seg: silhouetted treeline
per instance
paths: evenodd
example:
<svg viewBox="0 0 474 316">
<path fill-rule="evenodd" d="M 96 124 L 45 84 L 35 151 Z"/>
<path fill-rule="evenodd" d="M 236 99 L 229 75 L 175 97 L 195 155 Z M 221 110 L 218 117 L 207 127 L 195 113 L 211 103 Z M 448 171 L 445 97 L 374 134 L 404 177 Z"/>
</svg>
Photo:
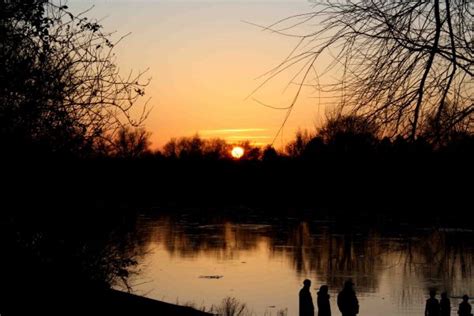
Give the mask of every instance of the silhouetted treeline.
<svg viewBox="0 0 474 316">
<path fill-rule="evenodd" d="M 164 145 L 162 149 L 154 151 L 150 148 L 149 134 L 143 129 L 129 129 L 121 130 L 108 148 L 100 153 L 103 156 L 126 158 L 141 158 L 146 157 L 150 159 L 195 161 L 204 160 L 214 161 L 219 160 L 234 160 L 230 152 L 235 145 L 244 148 L 243 161 L 261 161 L 266 162 L 288 160 L 316 160 L 322 157 L 365 156 L 380 157 L 398 155 L 425 155 L 435 153 L 446 153 L 464 155 L 474 153 L 474 134 L 467 130 L 454 130 L 445 135 L 442 142 L 431 134 L 430 129 L 425 129 L 425 133 L 414 140 L 400 135 L 390 137 L 379 134 L 379 126 L 368 122 L 362 117 L 349 115 L 328 118 L 325 124 L 313 133 L 306 130 L 297 132 L 293 140 L 288 143 L 283 150 L 278 150 L 269 145 L 262 148 L 254 145 L 248 141 L 231 144 L 220 138 L 206 139 L 202 138 L 197 134 L 191 137 L 174 138 Z"/>
<path fill-rule="evenodd" d="M 246 151 L 240 160 L 231 157 L 231 145 L 220 139 L 202 139 L 198 135 L 171 140 L 162 151 L 153 152 L 150 148 L 149 134 L 143 129 L 122 129 L 109 141 L 102 143 L 91 156 L 66 156 L 53 153 L 42 155 L 6 153 L 2 158 L 5 203 L 18 204 L 17 199 L 24 203 L 32 200 L 41 205 L 73 203 L 86 206 L 101 200 L 105 205 L 168 205 L 202 207 L 225 205 L 248 205 L 265 208 L 274 212 L 278 209 L 297 208 L 355 209 L 354 216 L 361 212 L 416 215 L 421 219 L 436 212 L 444 216 L 458 217 L 470 203 L 471 186 L 467 181 L 473 177 L 473 135 L 466 133 L 453 133 L 450 141 L 442 144 L 430 142 L 428 138 L 419 137 L 414 143 L 400 136 L 393 139 L 378 136 L 376 128 L 354 117 L 344 117 L 328 122 L 314 134 L 299 132 L 283 154 L 269 146 L 263 149 L 253 146 L 248 142 L 238 144 Z M 22 196 L 28 197 L 25 202 Z"/>
<path fill-rule="evenodd" d="M 467 129 L 462 130 L 454 129 L 445 133 L 442 142 L 434 135 L 433 128 L 426 127 L 424 133 L 417 137 L 415 141 L 401 135 L 385 136 L 379 132 L 380 126 L 361 117 L 350 115 L 340 115 L 333 118 L 329 117 L 324 125 L 313 134 L 306 131 L 298 131 L 294 139 L 286 147 L 286 153 L 291 158 L 313 159 L 319 155 L 336 154 L 353 155 L 368 155 L 379 154 L 383 155 L 402 154 L 425 154 L 435 152 L 474 153 L 474 134 Z"/>
<path fill-rule="evenodd" d="M 329 214 L 350 209 L 349 217 L 365 214 L 387 214 L 395 217 L 403 216 L 422 221 L 427 217 L 456 218 L 464 220 L 466 216 L 472 216 L 472 211 L 465 214 L 470 204 L 472 187 L 468 181 L 473 178 L 472 157 L 441 154 L 405 155 L 379 157 L 340 157 L 326 156 L 311 160 L 277 160 L 270 162 L 257 161 L 209 160 L 172 160 L 161 157 L 136 160 L 105 159 L 86 161 L 27 161 L 4 164 L 2 198 L 4 207 L 3 212 L 14 212 L 18 209 L 41 212 L 55 209 L 59 212 L 69 212 L 70 205 L 87 208 L 98 203 L 112 207 L 125 206 L 138 207 L 161 206 L 202 208 L 243 205 L 266 209 L 270 214 L 287 210 L 322 209 Z"/>
<path fill-rule="evenodd" d="M 336 120 L 330 120 L 313 135 L 307 132 L 298 132 L 283 154 L 269 146 L 263 149 L 253 146 L 248 142 L 240 143 L 246 153 L 239 161 L 231 157 L 231 145 L 220 139 L 202 139 L 198 135 L 171 140 L 162 151 L 153 152 L 150 148 L 149 135 L 144 129 L 122 129 L 110 142 L 102 144 L 101 150 L 86 158 L 65 159 L 62 155 L 46 155 L 41 159 L 35 156 L 23 156 L 3 160 L 2 165 L 5 172 L 4 182 L 7 186 L 7 200 L 22 193 L 48 203 L 60 201 L 88 204 L 92 201 L 104 201 L 110 205 L 179 205 L 184 206 L 249 205 L 271 209 L 318 207 L 335 208 L 348 206 L 366 211 L 370 209 L 395 215 L 403 213 L 420 215 L 420 219 L 434 210 L 456 217 L 469 203 L 470 185 L 465 181 L 473 176 L 473 136 L 466 133 L 453 135 L 450 142 L 439 145 L 420 137 L 414 143 L 400 136 L 393 139 L 379 137 L 375 127 L 353 117 L 343 117 Z"/>
</svg>

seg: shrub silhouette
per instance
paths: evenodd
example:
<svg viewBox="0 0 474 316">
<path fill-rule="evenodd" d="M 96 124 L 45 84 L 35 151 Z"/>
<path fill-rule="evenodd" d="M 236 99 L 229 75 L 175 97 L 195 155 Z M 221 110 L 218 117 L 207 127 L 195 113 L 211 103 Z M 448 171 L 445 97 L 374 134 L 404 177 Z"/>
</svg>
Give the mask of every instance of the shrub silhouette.
<svg viewBox="0 0 474 316">
<path fill-rule="evenodd" d="M 28 1 L 0 1 L 1 22 L 0 27 L 1 48 L 0 53 L 0 127 L 0 144 L 10 152 L 27 149 L 36 151 L 35 147 L 50 153 L 72 153 L 76 155 L 83 155 L 91 152 L 96 141 L 107 136 L 126 123 L 136 126 L 140 124 L 148 113 L 145 106 L 139 118 L 133 119 L 131 111 L 143 95 L 147 82 L 141 82 L 141 72 L 128 78 L 122 78 L 113 58 L 112 52 L 116 43 L 111 43 L 109 34 L 102 31 L 101 25 L 80 15 L 73 15 L 65 5 L 57 5 L 49 1 L 32 0 Z"/>
</svg>

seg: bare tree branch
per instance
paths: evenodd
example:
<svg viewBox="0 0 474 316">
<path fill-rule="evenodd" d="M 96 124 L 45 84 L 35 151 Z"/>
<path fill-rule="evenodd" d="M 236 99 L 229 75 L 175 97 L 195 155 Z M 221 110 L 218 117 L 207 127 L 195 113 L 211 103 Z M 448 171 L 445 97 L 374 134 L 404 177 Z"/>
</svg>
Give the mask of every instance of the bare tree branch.
<svg viewBox="0 0 474 316">
<path fill-rule="evenodd" d="M 288 114 L 284 119 L 283 126 L 301 94 L 301 87 L 311 85 L 312 78 L 306 70 L 312 68 L 325 58 L 333 58 L 324 71 L 317 67 L 317 90 L 326 95 L 322 98 L 339 98 L 337 105 L 341 112 L 363 116 L 384 127 L 384 132 L 388 135 L 400 134 L 414 139 L 423 132 L 428 120 L 441 131 L 449 132 L 446 128 L 455 124 L 462 124 L 472 132 L 473 100 L 472 96 L 473 35 L 471 23 L 473 15 L 469 2 L 465 0 L 405 1 L 367 0 L 314 0 L 314 12 L 284 18 L 263 29 L 285 36 L 299 38 L 299 42 L 286 59 L 266 74 L 263 82 L 254 93 L 274 78 L 296 69 L 289 82 L 301 84 L 288 106 Z M 312 24 L 313 31 L 307 31 L 310 20 Z M 449 112 L 452 117 L 447 124 L 446 116 Z M 338 80 L 332 83 L 330 78 L 335 76 Z M 451 109 L 445 109 L 447 103 Z M 441 127 L 442 123 L 449 125 Z"/>
</svg>

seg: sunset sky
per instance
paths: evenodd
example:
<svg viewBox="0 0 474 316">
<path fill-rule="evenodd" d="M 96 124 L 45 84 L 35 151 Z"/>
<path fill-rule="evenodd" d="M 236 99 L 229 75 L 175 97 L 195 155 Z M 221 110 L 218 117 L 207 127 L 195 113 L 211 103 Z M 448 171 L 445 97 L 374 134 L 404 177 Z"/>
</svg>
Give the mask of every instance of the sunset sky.
<svg viewBox="0 0 474 316">
<path fill-rule="evenodd" d="M 152 81 L 146 91 L 153 109 L 145 125 L 152 133 L 153 148 L 159 148 L 173 137 L 190 136 L 198 132 L 204 138 L 221 137 L 232 143 L 247 139 L 258 145 L 271 144 L 287 112 L 267 108 L 259 104 L 255 100 L 274 106 L 287 106 L 294 94 L 292 87 L 284 92 L 285 87 L 291 79 L 291 73 L 285 73 L 278 79 L 267 84 L 251 98 L 246 97 L 264 80 L 257 78 L 279 64 L 297 43 L 298 39 L 286 37 L 262 30 L 244 21 L 266 26 L 290 15 L 309 12 L 312 5 L 306 0 L 266 0 L 252 1 L 222 0 L 202 1 L 194 0 L 71 0 L 67 3 L 72 11 L 76 12 L 95 6 L 86 16 L 99 19 L 107 31 L 117 31 L 116 37 L 132 32 L 116 49 L 118 63 L 122 71 L 150 69 L 145 77 L 151 77 Z M 294 110 L 275 146 L 280 147 L 290 139 L 298 128 L 313 128 L 320 123 L 325 112 L 323 103 L 319 102 L 313 88 L 306 88 Z"/>
</svg>

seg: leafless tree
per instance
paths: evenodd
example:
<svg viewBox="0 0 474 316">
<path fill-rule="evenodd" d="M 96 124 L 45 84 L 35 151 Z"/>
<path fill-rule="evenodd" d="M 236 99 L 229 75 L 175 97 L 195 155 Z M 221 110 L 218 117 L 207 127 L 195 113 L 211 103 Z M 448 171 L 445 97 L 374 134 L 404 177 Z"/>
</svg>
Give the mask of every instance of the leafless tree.
<svg viewBox="0 0 474 316">
<path fill-rule="evenodd" d="M 328 116 L 326 122 L 323 126 L 318 129 L 317 134 L 326 144 L 330 143 L 336 140 L 339 136 L 343 135 L 353 137 L 361 137 L 370 139 L 375 140 L 377 137 L 378 129 L 376 125 L 372 123 L 367 121 L 361 117 L 350 115 L 345 116 L 341 115 L 342 116 Z"/>
<path fill-rule="evenodd" d="M 286 145 L 285 150 L 286 154 L 287 154 L 291 157 L 295 158 L 300 157 L 304 154 L 306 147 L 311 140 L 314 136 L 314 135 L 307 130 L 298 130 L 295 135 L 295 138 Z"/>
<path fill-rule="evenodd" d="M 107 153 L 112 156 L 121 158 L 134 159 L 143 157 L 151 153 L 150 147 L 151 143 L 150 139 L 151 133 L 147 131 L 143 128 L 136 128 L 124 127 L 118 131 L 114 138 L 112 139 L 110 149 Z"/>
<path fill-rule="evenodd" d="M 0 1 L 1 13 L 0 25 L 1 45 L 0 61 L 3 69 L 0 76 L 2 87 L 0 94 L 0 118 L 5 126 L 26 135 L 34 141 L 46 139 L 52 143 L 63 144 L 59 137 L 69 139 L 74 136 L 90 144 L 103 137 L 112 139 L 115 133 L 125 125 L 139 126 L 148 114 L 147 101 L 139 102 L 149 81 L 142 80 L 143 72 L 124 74 L 116 64 L 114 48 L 123 38 L 113 41 L 113 34 L 104 32 L 98 21 L 89 19 L 85 16 L 90 10 L 77 14 L 71 13 L 63 0 L 30 0 L 26 1 Z"/>
<path fill-rule="evenodd" d="M 264 29 L 286 36 L 297 38 L 298 44 L 285 60 L 268 73 L 263 85 L 282 73 L 293 71 L 291 83 L 296 83 L 298 88 L 291 103 L 282 109 L 286 110 L 288 118 L 304 86 L 314 85 L 319 91 L 331 96 L 337 95 L 337 107 L 346 113 L 363 116 L 384 127 L 387 135 L 403 135 L 415 139 L 420 133 L 427 117 L 436 128 L 438 135 L 444 131 L 449 130 L 459 124 L 468 125 L 470 132 L 474 131 L 473 77 L 473 3 L 468 0 L 399 1 L 377 0 L 313 0 L 313 9 L 309 12 L 282 19 Z M 329 56 L 333 59 L 323 71 L 317 71 L 320 61 Z M 328 80 L 329 76 L 336 76 L 336 81 Z M 450 110 L 445 111 L 449 102 Z M 450 114 L 449 120 L 445 114 Z"/>
</svg>

